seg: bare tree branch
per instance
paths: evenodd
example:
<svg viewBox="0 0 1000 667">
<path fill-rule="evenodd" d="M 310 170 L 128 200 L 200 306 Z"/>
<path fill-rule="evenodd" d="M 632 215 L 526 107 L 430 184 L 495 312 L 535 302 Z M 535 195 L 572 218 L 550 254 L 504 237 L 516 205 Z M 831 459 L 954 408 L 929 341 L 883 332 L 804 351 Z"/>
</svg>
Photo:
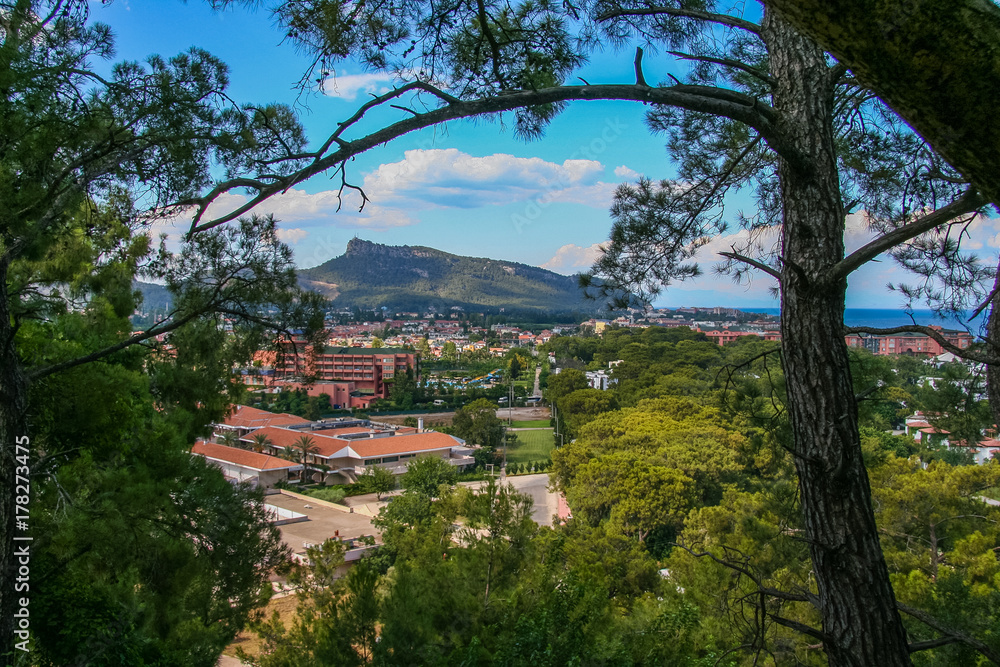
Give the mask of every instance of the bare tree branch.
<svg viewBox="0 0 1000 667">
<path fill-rule="evenodd" d="M 844 334 L 864 334 L 880 336 L 914 333 L 923 334 L 933 339 L 948 351 L 964 359 L 987 364 L 1000 364 L 1000 358 L 975 350 L 970 350 L 966 348 L 961 348 L 948 341 L 939 331 L 928 326 L 912 324 L 903 326 L 888 328 L 880 328 L 859 326 L 855 327 L 845 327 Z"/>
<path fill-rule="evenodd" d="M 1000 282 L 998 280 L 988 295 L 974 310 L 968 319 L 973 319 L 976 317 L 990 304 L 1000 291 Z"/>
<path fill-rule="evenodd" d="M 733 68 L 744 72 L 772 86 L 775 82 L 774 78 L 764 72 L 737 60 L 726 58 L 696 55 L 675 51 L 667 51 L 672 55 L 683 60 L 711 63 Z"/>
<path fill-rule="evenodd" d="M 912 653 L 935 648 L 959 642 L 957 638 L 950 636 L 946 636 L 935 639 L 919 642 L 909 643 L 908 648 L 909 652 Z"/>
<path fill-rule="evenodd" d="M 1000 655 L 984 643 L 946 625 L 925 611 L 914 608 L 897 601 L 897 608 L 907 614 L 949 637 L 974 649 L 994 663 L 1000 665 Z"/>
<path fill-rule="evenodd" d="M 670 543 L 673 545 L 687 552 L 691 555 L 697 558 L 707 557 L 719 564 L 742 574 L 751 580 L 757 587 L 759 592 L 771 597 L 787 601 L 813 603 L 814 601 L 809 596 L 802 594 L 791 593 L 768 587 L 762 585 L 758 577 L 746 568 L 734 563 L 727 561 L 716 556 L 710 552 L 696 552 L 690 548 L 677 543 Z"/>
<path fill-rule="evenodd" d="M 781 275 L 779 271 L 763 263 L 738 253 L 734 250 L 731 252 L 719 252 L 718 255 L 747 264 L 775 278 L 780 282 L 781 280 Z"/>
<path fill-rule="evenodd" d="M 26 373 L 27 377 L 32 381 L 81 365 L 102 359 L 115 353 L 165 333 L 171 332 L 179 328 L 203 314 L 206 311 L 196 311 L 176 320 L 159 323 L 143 332 L 134 335 L 118 343 L 96 351 L 90 354 L 34 370 Z"/>
<path fill-rule="evenodd" d="M 789 628 L 799 632 L 813 637 L 821 641 L 826 642 L 827 640 L 826 636 L 820 631 L 807 625 L 769 613 L 768 616 L 772 621 L 778 624 Z"/>
<path fill-rule="evenodd" d="M 642 65 L 643 51 L 641 47 L 636 47 L 635 57 L 633 62 L 637 86 L 649 86 L 645 79 L 642 70 Z"/>
<path fill-rule="evenodd" d="M 851 273 L 864 264 L 883 253 L 960 215 L 972 212 L 986 205 L 988 201 L 973 189 L 968 189 L 961 197 L 949 204 L 912 222 L 883 235 L 855 251 L 836 264 L 827 275 L 826 281 L 832 284 L 844 279 Z"/>
<path fill-rule="evenodd" d="M 718 87 L 681 84 L 667 87 L 653 87 L 631 84 L 614 84 L 575 86 L 561 86 L 531 91 L 520 91 L 468 101 L 460 101 L 440 91 L 433 93 L 448 104 L 394 123 L 353 141 L 345 141 L 339 137 L 345 128 L 359 119 L 365 111 L 399 96 L 402 91 L 418 89 L 425 91 L 433 87 L 423 82 L 418 82 L 371 100 L 338 128 L 324 146 L 331 147 L 336 142 L 338 150 L 313 160 L 311 164 L 283 178 L 266 182 L 244 178 L 219 183 L 205 196 L 180 202 L 174 206 L 193 205 L 199 209 L 188 232 L 188 237 L 239 217 L 273 196 L 315 175 L 337 166 L 348 159 L 410 132 L 452 120 L 513 110 L 525 107 L 577 100 L 626 100 L 666 105 L 728 117 L 753 127 L 770 146 L 784 158 L 807 169 L 806 161 L 788 145 L 777 128 L 777 116 L 772 108 L 749 95 Z M 222 194 L 238 188 L 245 188 L 257 193 L 246 202 L 232 211 L 212 220 L 201 222 L 201 218 L 208 206 Z"/>
</svg>

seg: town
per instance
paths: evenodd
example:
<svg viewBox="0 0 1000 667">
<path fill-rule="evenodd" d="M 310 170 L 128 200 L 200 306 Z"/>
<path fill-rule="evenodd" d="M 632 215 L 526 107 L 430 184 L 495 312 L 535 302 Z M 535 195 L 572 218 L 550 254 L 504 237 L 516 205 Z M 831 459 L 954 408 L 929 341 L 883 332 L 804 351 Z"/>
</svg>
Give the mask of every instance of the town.
<svg viewBox="0 0 1000 667">
<path fill-rule="evenodd" d="M 385 545 L 380 514 L 409 487 L 405 478 L 416 461 L 436 467 L 435 483 L 457 484 L 474 492 L 493 478 L 511 484 L 531 497 L 531 517 L 540 526 L 567 525 L 580 502 L 569 485 L 549 485 L 550 470 L 557 480 L 565 465 L 560 459 L 587 431 L 584 425 L 612 412 L 638 378 L 632 355 L 636 346 L 655 347 L 687 341 L 689 354 L 738 354 L 742 350 L 773 350 L 780 340 L 777 318 L 752 316 L 732 309 L 690 309 L 682 314 L 669 311 L 547 328 L 499 324 L 479 328 L 464 321 L 430 319 L 366 321 L 330 325 L 326 331 L 328 347 L 312 351 L 304 341 L 258 357 L 272 362 L 237 371 L 235 379 L 246 386 L 248 399 L 260 408 L 237 404 L 212 428 L 211 437 L 196 442 L 191 452 L 221 469 L 228 480 L 266 490 L 265 505 L 295 561 L 308 567 L 326 540 L 343 545 L 343 560 L 338 577 Z M 894 407 L 868 422 L 880 425 L 886 445 L 919 459 L 925 470 L 936 461 L 988 467 L 1000 454 L 996 428 L 985 418 L 970 430 L 968 423 L 953 427 L 955 415 L 940 410 L 940 394 L 970 390 L 982 402 L 984 389 L 973 380 L 982 368 L 964 362 L 929 335 L 847 335 L 846 342 L 862 360 L 883 358 L 898 378 L 880 389 Z M 323 401 L 318 414 L 308 418 L 309 402 L 297 404 L 299 414 L 276 411 L 281 397 L 297 393 Z M 977 343 L 968 331 L 934 328 L 947 345 L 962 351 Z M 284 576 L 273 577 L 277 605 L 294 588 Z M 393 388 L 402 379 L 409 379 L 412 395 L 403 397 Z M 246 635 L 233 646 L 254 646 Z M 605 362 L 600 349 L 617 353 Z M 647 400 L 659 393 L 647 386 Z"/>
</svg>

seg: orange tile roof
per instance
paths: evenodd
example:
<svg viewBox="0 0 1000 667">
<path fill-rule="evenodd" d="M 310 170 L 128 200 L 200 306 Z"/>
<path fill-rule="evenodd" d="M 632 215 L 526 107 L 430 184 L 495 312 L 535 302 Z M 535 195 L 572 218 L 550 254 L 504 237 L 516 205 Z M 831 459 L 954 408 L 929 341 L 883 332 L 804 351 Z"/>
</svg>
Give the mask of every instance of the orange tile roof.
<svg viewBox="0 0 1000 667">
<path fill-rule="evenodd" d="M 426 432 L 418 434 L 356 440 L 349 443 L 351 449 L 363 458 L 404 453 L 430 451 L 462 446 L 461 442 L 447 434 L 435 432 Z"/>
<path fill-rule="evenodd" d="M 459 440 L 443 433 L 430 432 L 370 438 L 344 439 L 322 434 L 318 431 L 304 431 L 273 427 L 266 427 L 255 431 L 253 435 L 263 433 L 267 435 L 273 446 L 286 448 L 291 447 L 303 436 L 310 437 L 316 449 L 315 455 L 324 458 L 331 458 L 338 454 L 342 456 L 350 456 L 348 449 L 363 458 L 404 453 L 434 451 L 463 445 Z M 241 440 L 249 442 L 252 436 L 246 436 Z"/>
<path fill-rule="evenodd" d="M 265 454 L 240 449 L 219 444 L 199 442 L 192 447 L 192 453 L 208 458 L 226 462 L 241 466 L 258 470 L 268 470 L 294 468 L 300 468 L 299 464 Z"/>
<path fill-rule="evenodd" d="M 287 448 L 294 447 L 294 443 L 304 436 L 309 437 L 317 448 L 319 456 L 328 457 L 333 453 L 342 449 L 349 442 L 342 439 L 320 434 L 318 431 L 296 430 L 272 426 L 268 426 L 256 430 L 253 434 L 242 437 L 242 441 L 251 442 L 253 436 L 260 434 L 266 434 L 272 446 L 279 448 Z"/>
<path fill-rule="evenodd" d="M 308 419 L 285 413 L 274 413 L 247 406 L 237 405 L 230 416 L 225 417 L 224 423 L 230 426 L 242 428 L 258 428 L 268 426 L 300 424 L 310 423 Z"/>
</svg>

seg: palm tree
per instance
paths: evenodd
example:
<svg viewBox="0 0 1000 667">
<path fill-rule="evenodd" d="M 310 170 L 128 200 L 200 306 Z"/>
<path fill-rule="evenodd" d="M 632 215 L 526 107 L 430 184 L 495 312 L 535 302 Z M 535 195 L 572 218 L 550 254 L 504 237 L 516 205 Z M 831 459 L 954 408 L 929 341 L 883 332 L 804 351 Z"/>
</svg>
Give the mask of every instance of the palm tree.
<svg viewBox="0 0 1000 667">
<path fill-rule="evenodd" d="M 307 464 L 307 459 L 308 455 L 317 453 L 319 449 L 315 444 L 312 438 L 304 435 L 298 438 L 292 445 L 293 449 L 299 453 L 299 463 L 305 468 Z"/>
<path fill-rule="evenodd" d="M 255 452 L 261 453 L 272 444 L 268 436 L 263 433 L 257 433 L 252 436 L 252 447 Z"/>
<path fill-rule="evenodd" d="M 234 431 L 227 431 L 218 438 L 220 444 L 232 447 L 240 447 L 240 442 L 238 433 Z"/>
</svg>

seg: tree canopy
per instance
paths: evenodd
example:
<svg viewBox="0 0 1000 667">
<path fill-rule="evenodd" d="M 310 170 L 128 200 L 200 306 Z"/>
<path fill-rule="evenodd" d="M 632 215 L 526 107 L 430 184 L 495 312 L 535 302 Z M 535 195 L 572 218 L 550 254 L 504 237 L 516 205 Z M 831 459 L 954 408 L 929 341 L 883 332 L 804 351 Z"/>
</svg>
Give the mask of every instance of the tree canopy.
<svg viewBox="0 0 1000 667">
<path fill-rule="evenodd" d="M 0 483 L 14 489 L 16 467 L 29 470 L 35 522 L 16 530 L 13 495 L 0 496 L 0 657 L 13 655 L 14 538 L 27 532 L 34 536 L 35 605 L 47 612 L 36 627 L 34 651 L 53 664 L 76 660 L 93 664 L 115 660 L 208 665 L 267 595 L 266 577 L 283 555 L 258 498 L 244 488 L 230 488 L 216 469 L 202 467 L 187 454 L 192 441 L 243 392 L 231 371 L 293 327 L 311 334 L 322 327 L 321 299 L 297 290 L 289 249 L 277 239 L 274 219 L 253 215 L 172 246 L 152 239 L 150 223 L 176 215 L 216 176 L 282 171 L 270 158 L 304 143 L 301 129 L 286 107 L 238 105 L 227 97 L 228 69 L 217 58 L 197 48 L 170 58 L 151 56 L 143 63 L 121 62 L 103 77 L 94 64 L 114 55 L 111 28 L 88 20 L 88 2 L 38 0 L 0 3 L 0 195 L 5 203 L 0 216 Z M 135 279 L 159 281 L 172 293 L 173 309 L 144 330 L 135 331 L 129 319 L 141 299 Z M 16 443 L 28 443 L 27 466 L 15 461 Z M 218 517 L 204 518 L 203 507 L 217 502 Z M 116 531 L 129 532 L 131 540 L 107 538 Z M 67 397 L 56 410 L 49 396 Z M 114 543 L 122 547 L 113 557 L 105 550 Z M 89 520 L 102 525 L 93 531 L 85 530 Z"/>
</svg>

